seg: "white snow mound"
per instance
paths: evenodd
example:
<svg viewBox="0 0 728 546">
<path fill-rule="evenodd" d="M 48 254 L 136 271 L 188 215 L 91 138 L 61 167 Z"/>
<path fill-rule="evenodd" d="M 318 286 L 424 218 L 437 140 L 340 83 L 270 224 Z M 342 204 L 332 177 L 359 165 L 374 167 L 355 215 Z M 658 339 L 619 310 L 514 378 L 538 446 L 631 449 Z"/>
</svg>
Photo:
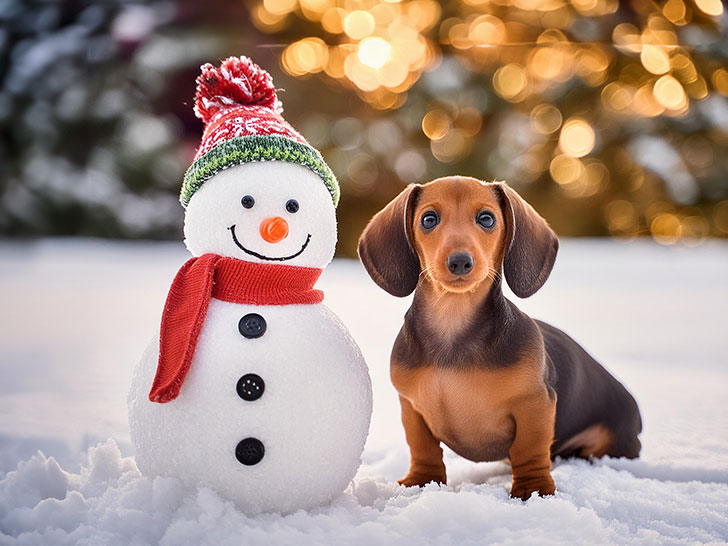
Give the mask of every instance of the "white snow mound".
<svg viewBox="0 0 728 546">
<path fill-rule="evenodd" d="M 113 439 L 88 450 L 88 462 L 77 475 L 63 471 L 55 460 L 40 453 L 21 464 L 0 482 L 0 542 L 4 544 L 155 544 L 181 546 L 259 544 L 445 544 L 670 544 L 723 543 L 728 536 L 728 486 L 724 483 L 662 482 L 610 467 L 611 460 L 591 464 L 585 461 L 561 462 L 553 472 L 560 491 L 552 498 L 533 497 L 527 502 L 511 499 L 501 484 L 465 484 L 452 488 L 431 484 L 423 489 L 403 487 L 384 479 L 360 479 L 328 507 L 307 512 L 302 510 L 288 516 L 269 514 L 249 518 L 209 488 L 186 488 L 179 479 L 166 477 L 148 478 L 140 475 L 132 458 L 122 458 Z M 503 481 L 506 474 L 489 478 Z"/>
</svg>

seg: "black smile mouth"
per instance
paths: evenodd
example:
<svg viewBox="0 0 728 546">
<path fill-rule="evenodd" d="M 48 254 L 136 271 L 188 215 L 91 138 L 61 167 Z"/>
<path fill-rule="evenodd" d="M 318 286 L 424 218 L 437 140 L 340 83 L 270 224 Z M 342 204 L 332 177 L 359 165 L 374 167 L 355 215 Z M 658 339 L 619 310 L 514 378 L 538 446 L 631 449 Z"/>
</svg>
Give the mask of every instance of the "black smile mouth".
<svg viewBox="0 0 728 546">
<path fill-rule="evenodd" d="M 233 241 L 241 250 L 248 254 L 264 260 L 273 261 L 284 261 L 292 259 L 302 254 L 308 245 L 311 239 L 311 234 L 308 234 L 306 240 L 300 249 L 295 253 L 291 255 L 283 257 L 269 257 L 248 249 L 242 245 L 236 237 L 235 230 L 236 225 L 233 225 L 228 228 L 231 232 Z"/>
</svg>

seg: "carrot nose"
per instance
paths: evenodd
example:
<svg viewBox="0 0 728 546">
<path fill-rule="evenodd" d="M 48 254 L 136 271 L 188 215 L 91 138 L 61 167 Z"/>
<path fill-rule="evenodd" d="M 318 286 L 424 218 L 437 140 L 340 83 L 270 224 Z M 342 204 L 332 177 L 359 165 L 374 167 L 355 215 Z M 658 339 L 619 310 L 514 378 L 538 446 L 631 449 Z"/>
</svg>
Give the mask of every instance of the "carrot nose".
<svg viewBox="0 0 728 546">
<path fill-rule="evenodd" d="M 261 236 L 266 242 L 273 243 L 279 242 L 286 238 L 289 232 L 288 224 L 286 220 L 280 217 L 270 217 L 261 222 L 259 230 Z"/>
</svg>

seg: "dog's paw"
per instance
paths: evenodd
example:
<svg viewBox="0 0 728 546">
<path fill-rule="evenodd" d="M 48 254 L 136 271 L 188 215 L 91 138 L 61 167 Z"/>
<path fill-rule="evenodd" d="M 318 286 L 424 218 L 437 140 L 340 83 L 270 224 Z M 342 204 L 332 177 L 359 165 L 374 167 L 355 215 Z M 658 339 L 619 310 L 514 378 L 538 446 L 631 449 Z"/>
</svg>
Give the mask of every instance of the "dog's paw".
<svg viewBox="0 0 728 546">
<path fill-rule="evenodd" d="M 555 486 L 550 474 L 536 478 L 520 479 L 514 479 L 510 493 L 511 498 L 519 498 L 524 501 L 529 499 L 534 492 L 538 492 L 539 496 L 553 495 L 555 492 Z"/>
<path fill-rule="evenodd" d="M 446 478 L 444 475 L 440 476 L 436 476 L 420 474 L 415 474 L 409 473 L 405 478 L 398 480 L 398 483 L 407 487 L 412 487 L 416 486 L 421 487 L 431 482 L 439 483 L 444 485 L 446 482 Z"/>
</svg>

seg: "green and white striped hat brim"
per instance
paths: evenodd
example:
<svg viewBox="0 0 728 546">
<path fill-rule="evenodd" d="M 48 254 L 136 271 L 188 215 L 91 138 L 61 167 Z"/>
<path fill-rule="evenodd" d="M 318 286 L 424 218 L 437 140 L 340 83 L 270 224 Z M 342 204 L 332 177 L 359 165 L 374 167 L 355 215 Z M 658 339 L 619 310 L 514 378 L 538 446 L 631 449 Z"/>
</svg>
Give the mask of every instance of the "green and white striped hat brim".
<svg viewBox="0 0 728 546">
<path fill-rule="evenodd" d="M 224 169 L 245 163 L 260 161 L 283 161 L 299 164 L 309 169 L 319 176 L 331 195 L 335 207 L 339 204 L 340 192 L 337 179 L 318 151 L 310 146 L 279 135 L 248 135 L 232 138 L 222 142 L 200 157 L 189 167 L 185 175 L 180 196 L 180 201 L 184 207 L 188 205 L 192 196 L 202 185 L 207 180 Z"/>
</svg>

